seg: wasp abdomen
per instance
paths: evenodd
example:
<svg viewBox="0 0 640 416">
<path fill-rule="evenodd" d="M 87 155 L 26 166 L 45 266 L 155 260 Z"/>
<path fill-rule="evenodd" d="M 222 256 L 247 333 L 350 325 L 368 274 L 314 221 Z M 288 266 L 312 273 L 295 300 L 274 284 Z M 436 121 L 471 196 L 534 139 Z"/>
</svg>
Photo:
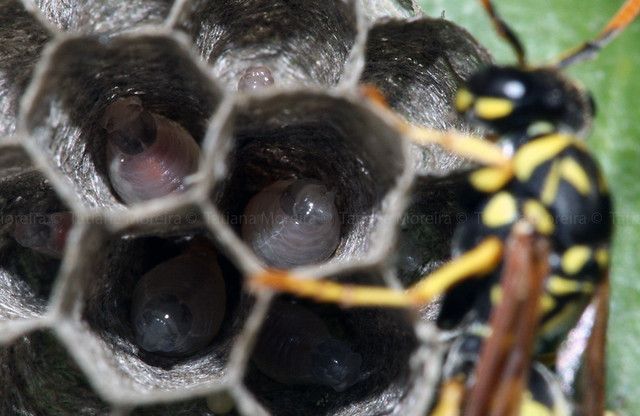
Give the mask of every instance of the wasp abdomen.
<svg viewBox="0 0 640 416">
<path fill-rule="evenodd" d="M 197 170 L 200 157 L 199 147 L 191 135 L 177 123 L 162 116 L 145 110 L 139 98 L 135 97 L 121 98 L 108 107 L 101 123 L 108 134 L 108 142 L 107 151 L 109 176 L 113 187 L 121 198 L 128 203 L 135 203 L 185 191 L 187 187 L 184 179 Z"/>
<path fill-rule="evenodd" d="M 21 246 L 26 247 L 54 258 L 62 258 L 68 234 L 73 224 L 73 214 L 70 212 L 60 212 L 45 215 L 37 214 L 21 217 L 23 221 L 17 221 L 13 234 L 14 237 Z"/>
<path fill-rule="evenodd" d="M 147 351 L 170 356 L 186 356 L 196 352 L 209 344 L 217 334 L 224 318 L 226 302 L 225 283 L 215 255 L 212 251 L 202 248 L 190 248 L 187 252 L 160 264 L 144 275 L 136 285 L 132 298 L 132 306 L 131 319 L 136 341 L 141 348 Z"/>
<path fill-rule="evenodd" d="M 330 191 L 319 181 L 303 179 L 301 180 L 281 180 L 264 189 L 250 200 L 245 211 L 245 221 L 242 228 L 242 237 L 251 247 L 270 267 L 287 268 L 321 262 L 331 256 L 339 243 L 341 228 L 340 219 L 334 202 L 335 193 Z"/>
<path fill-rule="evenodd" d="M 252 357 L 255 364 L 263 373 L 275 380 L 284 384 L 316 384 L 329 386 L 341 393 L 360 379 L 361 356 L 353 351 L 345 342 L 332 337 L 324 321 L 316 314 L 302 306 L 283 302 L 276 302 L 267 317 L 260 332 Z"/>
</svg>

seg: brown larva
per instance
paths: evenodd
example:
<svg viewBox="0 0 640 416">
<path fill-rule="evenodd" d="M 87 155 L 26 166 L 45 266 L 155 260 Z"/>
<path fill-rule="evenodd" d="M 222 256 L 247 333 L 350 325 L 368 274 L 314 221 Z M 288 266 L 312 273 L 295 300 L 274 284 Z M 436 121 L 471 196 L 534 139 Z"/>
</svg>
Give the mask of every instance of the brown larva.
<svg viewBox="0 0 640 416">
<path fill-rule="evenodd" d="M 140 99 L 134 96 L 119 99 L 108 107 L 102 120 L 102 125 L 108 134 L 107 156 L 109 176 L 113 187 L 125 203 L 135 203 L 185 191 L 187 187 L 184 179 L 197 170 L 200 158 L 200 150 L 192 136 L 183 128 L 173 121 L 144 109 Z"/>
</svg>

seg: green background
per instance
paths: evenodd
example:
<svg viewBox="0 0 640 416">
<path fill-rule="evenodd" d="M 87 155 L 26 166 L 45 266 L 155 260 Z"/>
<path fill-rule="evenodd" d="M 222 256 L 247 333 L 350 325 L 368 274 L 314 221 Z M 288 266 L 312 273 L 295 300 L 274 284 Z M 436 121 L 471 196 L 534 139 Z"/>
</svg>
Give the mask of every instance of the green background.
<svg viewBox="0 0 640 416">
<path fill-rule="evenodd" d="M 640 259 L 640 212 L 638 208 L 640 200 L 640 19 L 601 52 L 595 60 L 571 68 L 568 72 L 592 92 L 597 105 L 597 113 L 593 131 L 587 143 L 599 161 L 609 182 L 614 201 L 615 236 L 613 247 L 611 314 L 609 332 L 607 386 L 608 407 L 622 415 L 640 415 L 640 281 L 638 274 Z M 548 62 L 557 55 L 596 35 L 622 4 L 624 0 L 550 0 L 498 1 L 493 4 L 522 39 L 530 63 L 537 64 Z M 490 50 L 498 63 L 515 63 L 515 58 L 510 49 L 496 36 L 488 19 L 476 0 L 420 0 L 421 7 L 431 16 L 440 16 L 444 10 L 446 18 L 460 24 Z"/>
</svg>

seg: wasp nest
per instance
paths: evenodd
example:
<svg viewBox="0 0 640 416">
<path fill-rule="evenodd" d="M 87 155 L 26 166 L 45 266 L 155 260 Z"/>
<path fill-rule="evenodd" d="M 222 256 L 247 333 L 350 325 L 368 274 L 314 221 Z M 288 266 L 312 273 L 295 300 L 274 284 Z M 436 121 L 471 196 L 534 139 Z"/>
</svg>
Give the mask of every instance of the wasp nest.
<svg viewBox="0 0 640 416">
<path fill-rule="evenodd" d="M 430 404 L 443 350 L 423 314 L 378 308 L 344 309 L 248 292 L 244 278 L 264 266 L 303 267 L 308 274 L 344 282 L 400 286 L 445 260 L 455 217 L 455 187 L 440 179 L 463 163 L 438 149 L 413 148 L 358 93 L 360 84 L 376 85 L 393 108 L 412 122 L 442 129 L 467 129 L 451 106 L 456 88 L 489 57 L 464 30 L 443 19 L 424 17 L 411 1 L 180 1 L 151 0 L 115 1 L 4 0 L 0 4 L 0 252 L 0 414 L 204 414 L 219 413 L 291 415 L 423 414 Z M 341 363 L 328 371 L 312 353 Z M 287 345 L 289 335 L 300 338 L 310 348 Z M 306 228 L 292 228 L 290 218 L 304 218 Z M 282 356 L 279 345 L 292 351 Z"/>
</svg>

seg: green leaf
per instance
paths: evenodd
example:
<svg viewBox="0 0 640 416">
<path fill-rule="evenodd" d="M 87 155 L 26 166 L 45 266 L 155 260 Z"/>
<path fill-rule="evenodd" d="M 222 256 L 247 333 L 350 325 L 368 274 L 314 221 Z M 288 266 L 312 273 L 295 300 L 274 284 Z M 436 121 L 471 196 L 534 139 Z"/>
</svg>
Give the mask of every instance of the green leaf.
<svg viewBox="0 0 640 416">
<path fill-rule="evenodd" d="M 601 164 L 609 183 L 614 200 L 615 232 L 611 273 L 612 288 L 608 351 L 607 396 L 609 408 L 622 414 L 638 415 L 640 407 L 640 349 L 637 345 L 640 339 L 640 256 L 635 251 L 640 245 L 640 125 L 640 21 L 636 21 L 620 37 L 616 39 L 593 61 L 571 68 L 568 72 L 592 92 L 597 106 L 595 125 L 587 144 Z M 560 54 L 595 36 L 622 4 L 623 0 L 609 0 L 557 1 L 547 0 L 512 2 L 496 0 L 495 7 L 518 34 L 526 50 L 528 60 L 533 64 L 543 64 Z M 446 18 L 464 27 L 490 50 L 498 63 L 515 63 L 515 57 L 510 49 L 494 32 L 490 22 L 476 0 L 420 0 L 421 7 L 431 16 L 440 16 L 444 10 Z"/>
</svg>

